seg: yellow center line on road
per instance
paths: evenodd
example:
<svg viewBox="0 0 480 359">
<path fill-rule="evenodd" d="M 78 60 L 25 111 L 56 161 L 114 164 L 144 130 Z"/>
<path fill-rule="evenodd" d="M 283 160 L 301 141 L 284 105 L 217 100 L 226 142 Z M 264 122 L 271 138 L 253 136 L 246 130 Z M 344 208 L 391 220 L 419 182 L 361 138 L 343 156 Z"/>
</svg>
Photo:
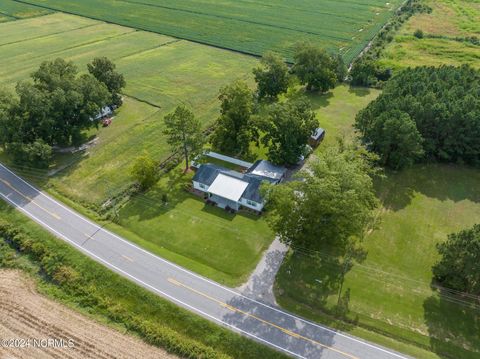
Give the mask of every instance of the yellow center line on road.
<svg viewBox="0 0 480 359">
<path fill-rule="evenodd" d="M 0 180 L 3 183 L 12 190 L 35 205 L 56 219 L 60 221 L 61 217 L 54 213 L 46 209 L 40 205 L 34 200 L 31 197 L 27 196 L 19 191 L 11 185 L 8 181 L 1 179 Z"/>
<path fill-rule="evenodd" d="M 134 260 L 127 256 L 123 255 L 121 255 L 122 258 L 130 262 L 134 262 Z"/>
<path fill-rule="evenodd" d="M 217 303 L 221 306 L 226 308 L 230 310 L 252 318 L 262 323 L 275 328 L 292 337 L 299 339 L 301 339 L 314 344 L 333 351 L 351 359 L 359 359 L 359 358 L 351 354 L 342 351 L 314 340 L 306 337 L 287 329 L 263 319 L 257 316 L 244 311 L 240 309 L 223 302 L 204 293 L 188 286 L 172 278 L 166 279 L 171 283 L 177 286 L 182 287 L 208 299 Z"/>
</svg>

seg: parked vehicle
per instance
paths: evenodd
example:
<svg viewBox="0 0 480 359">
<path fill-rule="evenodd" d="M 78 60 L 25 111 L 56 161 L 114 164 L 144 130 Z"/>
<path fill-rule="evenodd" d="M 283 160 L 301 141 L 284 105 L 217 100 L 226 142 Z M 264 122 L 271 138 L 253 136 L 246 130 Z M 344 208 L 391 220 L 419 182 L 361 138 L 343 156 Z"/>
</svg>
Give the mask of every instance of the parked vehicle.
<svg viewBox="0 0 480 359">
<path fill-rule="evenodd" d="M 104 127 L 108 127 L 112 122 L 112 118 L 106 117 L 108 118 L 103 119 L 102 122 L 102 126 Z"/>
</svg>

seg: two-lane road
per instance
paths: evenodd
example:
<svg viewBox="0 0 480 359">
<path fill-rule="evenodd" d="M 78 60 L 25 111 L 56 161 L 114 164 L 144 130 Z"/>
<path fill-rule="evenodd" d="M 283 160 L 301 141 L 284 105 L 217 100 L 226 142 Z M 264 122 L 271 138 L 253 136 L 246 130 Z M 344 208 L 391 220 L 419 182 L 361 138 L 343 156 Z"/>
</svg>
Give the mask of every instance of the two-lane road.
<svg viewBox="0 0 480 359">
<path fill-rule="evenodd" d="M 49 196 L 33 187 L 4 166 L 0 165 L 0 196 L 59 238 L 67 242 L 90 257 L 116 272 L 153 292 L 181 306 L 210 320 L 271 346 L 292 356 L 302 358 L 355 359 L 402 359 L 406 356 L 316 324 L 246 297 L 231 289 L 200 276 L 148 252 L 108 231 L 63 205 Z"/>
</svg>

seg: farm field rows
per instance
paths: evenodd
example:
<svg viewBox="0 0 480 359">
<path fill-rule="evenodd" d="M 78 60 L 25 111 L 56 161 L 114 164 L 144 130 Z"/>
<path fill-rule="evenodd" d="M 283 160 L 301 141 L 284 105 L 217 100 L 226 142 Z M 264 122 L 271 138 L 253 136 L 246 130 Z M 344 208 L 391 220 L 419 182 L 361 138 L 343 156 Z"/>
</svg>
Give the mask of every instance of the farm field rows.
<svg viewBox="0 0 480 359">
<path fill-rule="evenodd" d="M 0 24 L 0 30 L 9 36 L 0 39 L 0 84 L 12 88 L 17 81 L 27 79 L 42 61 L 59 57 L 74 61 L 83 72 L 87 63 L 97 56 L 106 56 L 112 59 L 126 78 L 125 103 L 117 112 L 111 126 L 86 132 L 87 139 L 96 136 L 96 142 L 83 155 L 79 153 L 55 156 L 55 164 L 49 174 L 44 170 L 22 168 L 10 163 L 13 169 L 64 200 L 97 208 L 109 198 L 121 192 L 132 183 L 130 169 L 135 159 L 145 150 L 158 161 L 168 157 L 171 151 L 162 132 L 164 128 L 163 117 L 177 105 L 183 103 L 188 105 L 206 127 L 218 117 L 219 105 L 217 95 L 220 87 L 238 78 L 251 81 L 251 71 L 257 62 L 255 58 L 229 51 L 121 26 L 61 13 L 56 13 L 33 19 Z M 265 221 L 257 216 L 227 215 L 220 209 L 205 208 L 204 202 L 190 195 L 183 189 L 192 180 L 188 176 L 174 181 L 164 178 L 145 200 L 144 196 L 133 199 L 121 213 L 120 227 L 112 224 L 112 229 L 148 249 L 209 277 L 231 285 L 238 285 L 254 267 L 273 237 Z M 163 204 L 161 196 L 168 193 L 168 206 Z M 143 231 L 148 226 L 150 231 Z"/>
<path fill-rule="evenodd" d="M 479 1 L 457 0 L 429 0 L 424 2 L 432 8 L 432 13 L 415 14 L 402 28 L 391 43 L 385 49 L 380 59 L 382 65 L 395 69 L 425 65 L 439 66 L 443 64 L 452 65 L 468 64 L 475 67 L 480 67 L 480 45 L 465 41 L 459 41 L 462 39 L 472 37 L 480 38 L 480 5 Z M 425 35 L 420 40 L 413 35 L 417 29 L 422 30 Z"/>
<path fill-rule="evenodd" d="M 83 1 L 45 0 L 29 0 L 28 3 L 44 6 L 49 8 L 163 34 L 257 55 L 261 54 L 268 50 L 273 50 L 283 54 L 287 59 L 292 60 L 292 47 L 296 42 L 304 40 L 318 44 L 332 51 L 341 52 L 347 62 L 354 59 L 403 1 L 397 0 L 387 2 L 379 0 L 356 1 L 348 0 L 341 1 L 331 0 L 303 0 L 299 1 L 273 0 L 262 2 L 238 1 L 230 0 L 219 2 L 211 0 L 191 0 L 174 2 L 165 0 L 87 0 Z"/>
<path fill-rule="evenodd" d="M 114 61 L 127 80 L 127 86 L 124 92 L 127 96 L 125 105 L 119 110 L 114 125 L 107 129 L 101 129 L 98 145 L 90 149 L 88 157 L 75 160 L 74 164 L 51 181 L 59 186 L 63 192 L 73 199 L 80 200 L 86 199 L 90 203 L 100 204 L 114 191 L 120 191 L 131 182 L 128 169 L 133 159 L 145 149 L 158 160 L 168 157 L 170 151 L 162 135 L 163 125 L 163 116 L 179 104 L 184 103 L 191 107 L 197 117 L 207 126 L 214 121 L 218 113 L 217 93 L 220 87 L 238 78 L 250 79 L 251 70 L 257 62 L 252 57 L 164 36 L 66 14 L 56 13 L 46 16 L 0 24 L 0 32 L 6 36 L 0 38 L 0 84 L 12 89 L 17 81 L 26 79 L 43 61 L 61 57 L 75 62 L 81 71 L 85 71 L 85 65 L 97 56 L 106 56 Z M 64 165 L 73 159 L 59 158 L 60 165 Z"/>
<path fill-rule="evenodd" d="M 178 357 L 156 347 L 148 345 L 134 337 L 100 324 L 88 317 L 80 314 L 38 293 L 32 280 L 19 271 L 0 269 L 0 334 L 2 338 L 19 338 L 27 336 L 40 339 L 47 338 L 53 333 L 64 338 L 73 338 L 75 345 L 72 349 L 68 348 L 60 348 L 53 352 L 48 348 L 0 348 L 1 357 L 10 357 L 20 359 L 36 358 L 53 359 L 61 356 L 76 359 L 88 357 L 103 357 L 105 353 L 118 358 L 127 357 L 133 351 L 143 358 L 173 359 Z"/>
<path fill-rule="evenodd" d="M 12 0 L 2 0 L 0 3 L 0 22 L 10 21 L 32 17 L 44 15 L 52 12 L 53 11 L 44 8 L 22 3 L 17 2 Z"/>
</svg>

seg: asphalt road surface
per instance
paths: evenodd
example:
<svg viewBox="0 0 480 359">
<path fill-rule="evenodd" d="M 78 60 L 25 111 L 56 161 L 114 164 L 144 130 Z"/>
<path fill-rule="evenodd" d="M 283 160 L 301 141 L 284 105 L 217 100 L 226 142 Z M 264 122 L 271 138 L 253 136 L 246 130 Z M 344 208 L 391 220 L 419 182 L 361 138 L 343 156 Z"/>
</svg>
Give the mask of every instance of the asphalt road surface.
<svg viewBox="0 0 480 359">
<path fill-rule="evenodd" d="M 106 230 L 33 187 L 4 166 L 0 165 L 0 197 L 24 213 L 59 238 L 67 242 L 90 257 L 114 271 L 153 292 L 181 306 L 210 320 L 265 344 L 269 345 L 294 357 L 303 358 L 344 359 L 399 359 L 408 357 L 379 346 L 308 321 L 242 295 L 237 292 L 189 271 L 150 253 Z"/>
</svg>

